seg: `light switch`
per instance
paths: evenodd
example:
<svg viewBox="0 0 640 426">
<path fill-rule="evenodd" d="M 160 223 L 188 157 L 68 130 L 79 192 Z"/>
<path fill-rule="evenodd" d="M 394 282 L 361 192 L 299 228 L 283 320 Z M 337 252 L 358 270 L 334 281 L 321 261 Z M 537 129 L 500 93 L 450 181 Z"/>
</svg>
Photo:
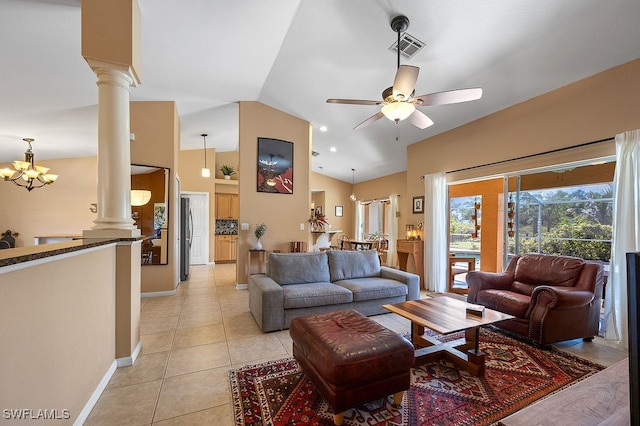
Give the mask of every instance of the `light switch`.
<svg viewBox="0 0 640 426">
<path fill-rule="evenodd" d="M 300 223 L 300 230 L 303 230 L 301 231 L 305 230 L 305 225 L 304 223 Z"/>
<path fill-rule="evenodd" d="M 245 231 L 249 230 L 249 224 L 247 223 L 241 223 L 241 230 Z"/>
</svg>

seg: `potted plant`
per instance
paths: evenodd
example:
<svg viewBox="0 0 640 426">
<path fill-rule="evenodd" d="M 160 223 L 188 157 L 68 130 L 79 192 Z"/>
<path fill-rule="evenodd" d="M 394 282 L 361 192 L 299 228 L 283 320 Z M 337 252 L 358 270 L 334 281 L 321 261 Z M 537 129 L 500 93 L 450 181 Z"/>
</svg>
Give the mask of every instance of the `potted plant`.
<svg viewBox="0 0 640 426">
<path fill-rule="evenodd" d="M 262 245 L 260 239 L 265 235 L 267 228 L 267 226 L 263 223 L 256 226 L 254 230 L 254 234 L 257 240 L 256 244 L 254 246 L 254 250 L 262 250 Z"/>
<path fill-rule="evenodd" d="M 223 173 L 225 179 L 230 179 L 231 175 L 235 174 L 236 173 L 233 167 L 225 164 L 220 167 L 220 171 Z"/>
<path fill-rule="evenodd" d="M 326 224 L 327 227 L 329 224 L 326 218 L 327 217 L 318 211 L 320 210 L 316 210 L 314 214 L 309 220 L 311 227 L 311 232 L 323 232 Z"/>
</svg>

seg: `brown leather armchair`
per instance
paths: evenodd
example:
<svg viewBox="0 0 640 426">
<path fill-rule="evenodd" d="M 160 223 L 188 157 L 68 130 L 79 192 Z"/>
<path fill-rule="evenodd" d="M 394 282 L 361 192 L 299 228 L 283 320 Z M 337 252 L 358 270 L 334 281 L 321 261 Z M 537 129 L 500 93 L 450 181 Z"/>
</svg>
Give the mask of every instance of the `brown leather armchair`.
<svg viewBox="0 0 640 426">
<path fill-rule="evenodd" d="M 495 273 L 471 271 L 467 274 L 466 279 L 469 289 L 467 302 L 484 305 L 489 308 L 513 315 L 517 318 L 495 324 L 501 328 L 516 333 L 541 345 L 572 339 L 581 338 L 589 341 L 598 334 L 603 284 L 603 271 L 601 265 L 590 263 L 575 257 L 532 254 L 513 257 L 505 273 Z"/>
</svg>

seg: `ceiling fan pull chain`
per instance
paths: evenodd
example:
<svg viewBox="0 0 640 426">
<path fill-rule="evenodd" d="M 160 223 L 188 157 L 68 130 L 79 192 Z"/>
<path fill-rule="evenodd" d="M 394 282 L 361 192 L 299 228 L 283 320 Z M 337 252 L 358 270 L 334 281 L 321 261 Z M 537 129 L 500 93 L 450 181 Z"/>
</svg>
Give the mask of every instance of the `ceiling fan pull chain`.
<svg viewBox="0 0 640 426">
<path fill-rule="evenodd" d="M 396 124 L 396 135 L 395 139 L 397 143 L 399 140 L 399 120 L 395 120 Z"/>
</svg>

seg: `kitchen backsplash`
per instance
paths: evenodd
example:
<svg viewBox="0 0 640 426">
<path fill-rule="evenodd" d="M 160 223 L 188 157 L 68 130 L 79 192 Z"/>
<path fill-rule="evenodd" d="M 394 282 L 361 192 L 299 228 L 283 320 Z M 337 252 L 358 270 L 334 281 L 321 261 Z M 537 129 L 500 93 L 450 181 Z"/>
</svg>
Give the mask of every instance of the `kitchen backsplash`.
<svg viewBox="0 0 640 426">
<path fill-rule="evenodd" d="M 216 224 L 215 235 L 237 235 L 238 231 L 237 220 L 229 219 L 217 219 Z"/>
</svg>

